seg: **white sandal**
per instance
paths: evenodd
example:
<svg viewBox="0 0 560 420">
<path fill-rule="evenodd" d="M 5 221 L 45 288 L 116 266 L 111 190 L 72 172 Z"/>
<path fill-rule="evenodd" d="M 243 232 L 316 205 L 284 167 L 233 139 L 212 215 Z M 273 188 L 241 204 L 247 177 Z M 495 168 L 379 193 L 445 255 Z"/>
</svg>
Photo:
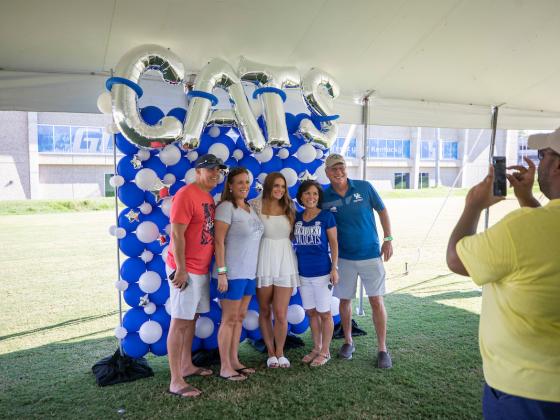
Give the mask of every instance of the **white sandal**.
<svg viewBox="0 0 560 420">
<path fill-rule="evenodd" d="M 290 362 L 286 357 L 282 356 L 278 358 L 278 361 L 279 367 L 284 368 L 288 368 L 291 366 L 290 363 Z"/>
<path fill-rule="evenodd" d="M 267 368 L 278 368 L 279 366 L 279 361 L 277 357 L 273 356 L 272 356 L 268 358 L 266 364 L 267 364 Z"/>
</svg>

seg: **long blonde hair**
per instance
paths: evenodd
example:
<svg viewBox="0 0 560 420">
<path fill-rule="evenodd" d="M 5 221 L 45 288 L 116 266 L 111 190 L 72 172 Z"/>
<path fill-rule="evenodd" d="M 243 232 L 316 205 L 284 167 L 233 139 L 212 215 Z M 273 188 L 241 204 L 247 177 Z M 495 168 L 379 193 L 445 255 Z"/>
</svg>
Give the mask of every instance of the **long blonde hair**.
<svg viewBox="0 0 560 420">
<path fill-rule="evenodd" d="M 285 178 L 283 174 L 279 172 L 272 172 L 267 175 L 264 181 L 263 186 L 263 192 L 262 196 L 263 204 L 263 211 L 265 206 L 264 207 L 265 200 L 272 200 L 272 190 L 275 182 L 279 177 L 284 181 L 286 190 L 284 196 L 278 201 L 281 207 L 285 216 L 289 219 L 290 224 L 293 226 L 295 222 L 295 208 L 292 200 L 289 195 L 287 183 Z"/>
</svg>

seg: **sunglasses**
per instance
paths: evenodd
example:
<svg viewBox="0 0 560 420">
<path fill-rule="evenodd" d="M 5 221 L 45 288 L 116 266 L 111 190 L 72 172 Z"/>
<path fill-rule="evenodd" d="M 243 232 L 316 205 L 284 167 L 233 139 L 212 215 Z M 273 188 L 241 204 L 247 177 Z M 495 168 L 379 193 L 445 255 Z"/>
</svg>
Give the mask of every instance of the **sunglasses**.
<svg viewBox="0 0 560 420">
<path fill-rule="evenodd" d="M 548 149 L 539 149 L 537 153 L 537 154 L 539 161 L 542 161 L 548 153 L 549 154 L 550 154 L 557 157 L 560 157 L 560 154 Z"/>
</svg>

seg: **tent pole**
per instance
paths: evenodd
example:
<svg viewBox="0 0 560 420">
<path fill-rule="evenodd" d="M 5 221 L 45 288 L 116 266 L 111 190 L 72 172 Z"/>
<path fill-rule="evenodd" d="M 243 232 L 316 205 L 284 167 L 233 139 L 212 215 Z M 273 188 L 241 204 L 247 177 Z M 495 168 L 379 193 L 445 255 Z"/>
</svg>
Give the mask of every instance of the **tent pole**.
<svg viewBox="0 0 560 420">
<path fill-rule="evenodd" d="M 497 128 L 498 112 L 498 106 L 492 106 L 491 129 L 492 129 L 490 145 L 489 150 L 489 164 L 492 165 L 492 159 L 494 155 L 495 147 L 495 141 Z M 489 223 L 489 208 L 486 208 L 485 212 L 485 216 L 484 229 L 487 230 Z"/>
<path fill-rule="evenodd" d="M 375 90 L 370 90 L 365 93 L 362 103 L 363 119 L 363 132 L 362 155 L 362 180 L 367 181 L 367 143 L 368 139 L 369 117 L 369 104 L 370 96 L 374 94 Z M 360 316 L 366 315 L 363 308 L 364 292 L 362 281 L 360 277 L 359 294 L 359 305 L 357 309 L 357 315 Z"/>
</svg>

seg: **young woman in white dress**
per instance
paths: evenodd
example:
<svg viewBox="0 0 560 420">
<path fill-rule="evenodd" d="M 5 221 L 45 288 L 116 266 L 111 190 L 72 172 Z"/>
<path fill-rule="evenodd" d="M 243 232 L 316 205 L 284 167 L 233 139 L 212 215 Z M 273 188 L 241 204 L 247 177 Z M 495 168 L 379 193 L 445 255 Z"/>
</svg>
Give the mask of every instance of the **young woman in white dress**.
<svg viewBox="0 0 560 420">
<path fill-rule="evenodd" d="M 262 197 L 256 199 L 251 202 L 259 214 L 264 226 L 264 233 L 260 245 L 257 269 L 257 298 L 259 302 L 259 322 L 260 330 L 268 352 L 267 367 L 272 368 L 282 367 L 287 369 L 291 364 L 284 354 L 284 345 L 286 340 L 288 324 L 287 319 L 287 311 L 293 288 L 299 285 L 297 262 L 291 241 L 291 237 L 295 218 L 295 210 L 294 205 L 288 193 L 286 180 L 282 174 L 278 172 L 267 174 L 263 187 Z M 271 321 L 274 314 L 274 327 Z"/>
</svg>

